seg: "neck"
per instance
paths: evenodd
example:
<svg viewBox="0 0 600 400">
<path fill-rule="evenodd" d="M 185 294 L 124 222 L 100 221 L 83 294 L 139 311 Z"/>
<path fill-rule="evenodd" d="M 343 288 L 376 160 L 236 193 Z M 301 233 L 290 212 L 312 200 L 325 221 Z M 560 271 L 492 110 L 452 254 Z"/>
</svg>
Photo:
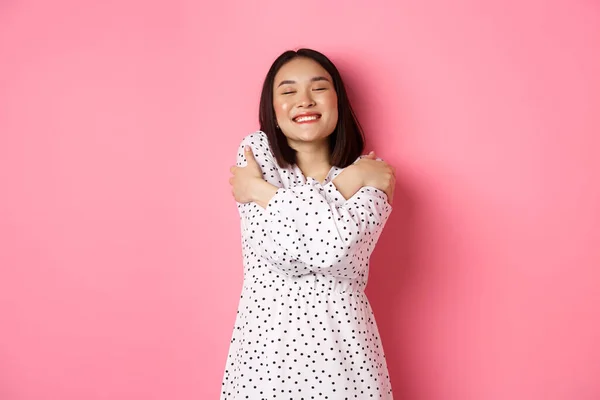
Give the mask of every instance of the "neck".
<svg viewBox="0 0 600 400">
<path fill-rule="evenodd" d="M 328 142 L 329 141 L 325 140 L 319 143 L 294 143 L 293 147 L 296 152 L 296 163 L 297 165 L 306 177 L 312 177 L 320 181 L 324 180 L 331 168 L 330 159 L 330 154 Z"/>
</svg>

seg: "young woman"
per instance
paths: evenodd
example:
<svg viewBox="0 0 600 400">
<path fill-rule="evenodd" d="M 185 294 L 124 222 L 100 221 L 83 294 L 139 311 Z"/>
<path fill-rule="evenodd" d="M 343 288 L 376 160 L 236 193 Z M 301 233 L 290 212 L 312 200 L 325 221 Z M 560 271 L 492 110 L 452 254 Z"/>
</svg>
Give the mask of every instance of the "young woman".
<svg viewBox="0 0 600 400">
<path fill-rule="evenodd" d="M 261 130 L 242 139 L 230 182 L 241 218 L 244 282 L 222 385 L 221 399 L 294 399 L 393 399 L 385 357 L 373 313 L 364 292 L 367 281 L 370 256 L 390 214 L 395 180 L 393 167 L 376 158 L 373 152 L 363 157 L 364 142 L 360 126 L 354 115 L 338 70 L 326 56 L 309 48 L 284 53 L 275 60 L 266 77 L 261 95 L 259 117 Z"/>
</svg>

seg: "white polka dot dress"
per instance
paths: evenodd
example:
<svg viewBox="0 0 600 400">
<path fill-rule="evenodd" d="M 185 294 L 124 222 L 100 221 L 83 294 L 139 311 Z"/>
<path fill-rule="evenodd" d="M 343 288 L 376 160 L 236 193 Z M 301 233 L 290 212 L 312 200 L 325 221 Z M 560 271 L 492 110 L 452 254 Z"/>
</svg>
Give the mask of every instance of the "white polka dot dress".
<svg viewBox="0 0 600 400">
<path fill-rule="evenodd" d="M 244 137 L 238 151 L 237 165 L 245 167 L 244 146 L 250 145 L 267 181 L 280 188 L 264 209 L 255 203 L 238 204 L 241 220 L 244 273 L 243 286 L 222 384 L 221 400 L 270 400 L 277 399 L 296 400 L 393 399 L 391 385 L 380 337 L 373 313 L 364 291 L 367 282 L 370 255 L 392 210 L 383 191 L 370 187 L 364 187 L 346 201 L 331 181 L 343 170 L 333 166 L 323 184 L 312 178 L 306 179 L 298 167 L 279 168 L 263 131 Z"/>
</svg>

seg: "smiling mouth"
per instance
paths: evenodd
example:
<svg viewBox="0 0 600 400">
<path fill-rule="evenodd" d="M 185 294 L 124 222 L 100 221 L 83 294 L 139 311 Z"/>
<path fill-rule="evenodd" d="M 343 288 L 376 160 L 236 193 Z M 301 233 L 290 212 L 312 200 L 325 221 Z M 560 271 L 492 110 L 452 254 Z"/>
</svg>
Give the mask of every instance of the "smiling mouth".
<svg viewBox="0 0 600 400">
<path fill-rule="evenodd" d="M 298 116 L 294 118 L 293 119 L 294 122 L 299 123 L 313 122 L 321 118 L 321 115 L 319 114 L 312 114 L 310 115 L 304 115 Z"/>
</svg>

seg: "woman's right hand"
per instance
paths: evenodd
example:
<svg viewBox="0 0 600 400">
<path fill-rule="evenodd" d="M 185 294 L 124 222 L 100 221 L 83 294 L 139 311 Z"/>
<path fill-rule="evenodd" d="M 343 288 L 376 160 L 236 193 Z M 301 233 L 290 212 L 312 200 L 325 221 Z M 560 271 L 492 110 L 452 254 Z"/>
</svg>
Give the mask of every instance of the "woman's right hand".
<svg viewBox="0 0 600 400">
<path fill-rule="evenodd" d="M 232 166 L 229 171 L 234 175 L 228 180 L 232 188 L 232 194 L 237 202 L 242 203 L 255 202 L 265 208 L 269 201 L 277 191 L 277 187 L 270 184 L 264 180 L 261 168 L 255 158 L 253 151 L 249 146 L 245 146 L 244 150 L 244 154 L 247 164 L 245 167 Z"/>
<path fill-rule="evenodd" d="M 378 160 L 374 152 L 371 153 L 357 161 L 354 165 L 359 174 L 363 186 L 369 186 L 374 187 L 383 191 L 387 194 L 388 201 L 391 205 L 393 199 L 395 184 L 395 168 L 382 160 Z"/>
</svg>

